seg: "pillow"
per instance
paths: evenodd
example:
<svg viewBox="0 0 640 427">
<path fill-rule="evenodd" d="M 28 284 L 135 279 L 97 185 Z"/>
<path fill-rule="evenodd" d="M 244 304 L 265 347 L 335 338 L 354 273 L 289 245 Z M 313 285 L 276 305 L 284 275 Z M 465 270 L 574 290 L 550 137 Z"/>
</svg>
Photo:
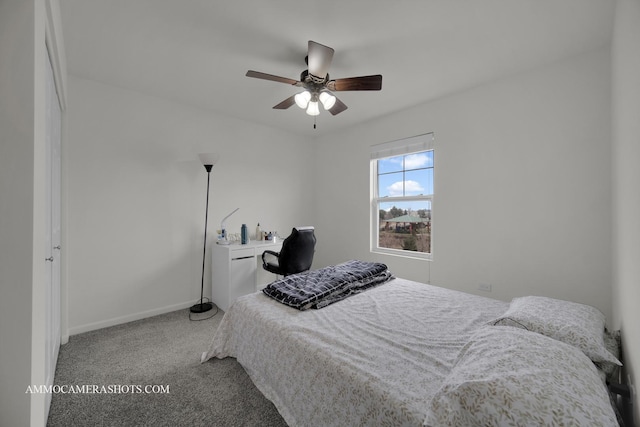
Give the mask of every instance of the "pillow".
<svg viewBox="0 0 640 427">
<path fill-rule="evenodd" d="M 528 330 L 542 334 L 578 348 L 581 350 L 595 362 L 610 362 L 620 366 L 622 365 L 618 359 L 607 350 L 604 344 L 605 317 L 599 310 L 591 306 L 552 298 L 533 296 L 528 296 L 513 299 L 508 310 L 498 319 L 492 322 L 493 325 L 514 326 L 514 323 Z"/>
<path fill-rule="evenodd" d="M 476 331 L 462 349 L 452 369 L 430 402 L 425 426 L 449 426 L 550 425 L 595 426 L 617 426 L 616 416 L 610 403 L 608 392 L 591 360 L 576 348 L 545 336 L 522 329 L 504 326 L 492 327 L 483 327 Z"/>
<path fill-rule="evenodd" d="M 621 356 L 621 330 L 613 331 L 609 331 L 605 328 L 604 339 L 604 344 L 606 349 L 614 356 L 619 359 Z M 619 372 L 621 367 L 613 363 L 604 361 L 602 362 L 596 362 L 596 366 L 603 372 L 605 379 L 609 382 L 620 383 Z"/>
</svg>

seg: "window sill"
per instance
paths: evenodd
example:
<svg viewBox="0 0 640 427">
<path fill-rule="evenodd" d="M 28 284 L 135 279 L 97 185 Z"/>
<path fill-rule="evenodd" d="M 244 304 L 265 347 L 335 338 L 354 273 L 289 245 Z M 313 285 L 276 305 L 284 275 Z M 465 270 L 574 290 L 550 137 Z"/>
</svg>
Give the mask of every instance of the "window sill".
<svg viewBox="0 0 640 427">
<path fill-rule="evenodd" d="M 389 255 L 409 259 L 421 260 L 428 261 L 432 261 L 432 253 L 424 253 L 411 251 L 407 251 L 394 249 L 375 248 L 370 250 L 371 253 L 385 255 Z"/>
</svg>

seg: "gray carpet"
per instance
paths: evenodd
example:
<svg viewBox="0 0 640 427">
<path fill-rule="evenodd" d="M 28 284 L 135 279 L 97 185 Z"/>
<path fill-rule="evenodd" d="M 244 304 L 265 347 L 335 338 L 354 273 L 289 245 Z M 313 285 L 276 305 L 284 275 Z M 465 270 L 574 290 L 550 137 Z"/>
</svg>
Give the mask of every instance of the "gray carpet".
<svg viewBox="0 0 640 427">
<path fill-rule="evenodd" d="M 74 336 L 61 348 L 55 378 L 55 384 L 69 386 L 95 385 L 99 386 L 148 385 L 169 385 L 169 393 L 134 394 L 130 393 L 95 394 L 57 393 L 53 395 L 47 426 L 287 426 L 275 408 L 255 387 L 244 370 L 235 359 L 211 360 L 201 365 L 200 356 L 208 347 L 214 332 L 222 317 L 222 312 L 206 321 L 189 321 L 187 309 Z M 207 312 L 197 316 L 206 317 Z"/>
</svg>

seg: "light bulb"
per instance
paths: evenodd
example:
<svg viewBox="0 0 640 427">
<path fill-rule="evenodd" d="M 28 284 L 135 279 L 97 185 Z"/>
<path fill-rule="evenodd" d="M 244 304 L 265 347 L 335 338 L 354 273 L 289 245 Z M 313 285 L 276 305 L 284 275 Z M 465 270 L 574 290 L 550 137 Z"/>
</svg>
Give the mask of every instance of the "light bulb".
<svg viewBox="0 0 640 427">
<path fill-rule="evenodd" d="M 334 106 L 336 101 L 336 97 L 334 96 L 329 92 L 324 91 L 319 94 L 319 99 L 322 103 L 326 111 L 330 109 Z"/>
<path fill-rule="evenodd" d="M 319 115 L 320 111 L 319 112 L 318 102 L 316 101 L 311 101 L 308 103 L 308 107 L 306 111 L 306 112 L 308 115 L 315 116 Z"/>
<path fill-rule="evenodd" d="M 296 94 L 294 98 L 295 102 L 299 107 L 303 109 L 307 108 L 308 103 L 311 98 L 311 95 L 309 91 L 303 91 L 303 92 Z"/>
</svg>

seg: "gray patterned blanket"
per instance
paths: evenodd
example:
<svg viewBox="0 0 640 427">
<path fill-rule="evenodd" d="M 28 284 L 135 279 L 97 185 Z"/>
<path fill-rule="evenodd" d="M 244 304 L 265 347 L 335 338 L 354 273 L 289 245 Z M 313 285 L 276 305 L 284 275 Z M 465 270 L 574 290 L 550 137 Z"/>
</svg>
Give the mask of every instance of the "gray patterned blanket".
<svg viewBox="0 0 640 427">
<path fill-rule="evenodd" d="M 264 294 L 284 304 L 300 310 L 305 310 L 311 308 L 321 308 L 394 278 L 385 264 L 355 260 L 351 260 L 337 265 L 287 276 L 268 285 L 263 290 Z"/>
</svg>

